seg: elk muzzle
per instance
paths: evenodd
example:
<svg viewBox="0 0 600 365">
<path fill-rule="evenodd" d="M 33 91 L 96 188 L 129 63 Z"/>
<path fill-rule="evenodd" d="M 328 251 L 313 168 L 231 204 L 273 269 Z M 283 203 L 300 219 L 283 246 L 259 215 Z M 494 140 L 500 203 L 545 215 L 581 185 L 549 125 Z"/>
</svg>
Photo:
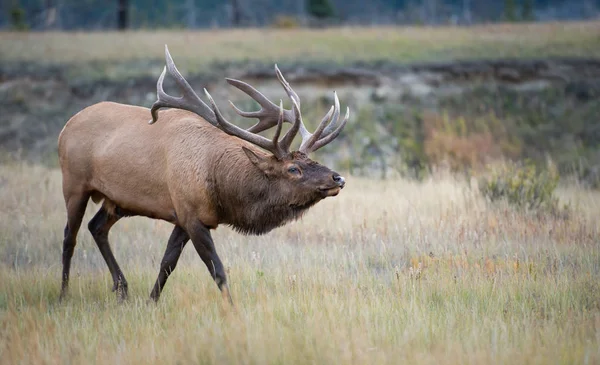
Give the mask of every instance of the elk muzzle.
<svg viewBox="0 0 600 365">
<path fill-rule="evenodd" d="M 345 185 L 345 180 L 343 177 L 336 173 L 335 173 L 331 176 L 333 184 L 323 187 L 319 189 L 324 198 L 327 197 L 332 197 L 338 195 L 341 190 Z"/>
</svg>

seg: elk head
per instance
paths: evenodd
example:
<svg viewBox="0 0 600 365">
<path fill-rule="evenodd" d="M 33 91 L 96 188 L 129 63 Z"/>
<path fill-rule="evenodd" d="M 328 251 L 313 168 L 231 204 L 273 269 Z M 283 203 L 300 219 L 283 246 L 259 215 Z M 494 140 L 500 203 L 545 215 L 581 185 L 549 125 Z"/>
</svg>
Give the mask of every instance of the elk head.
<svg viewBox="0 0 600 365">
<path fill-rule="evenodd" d="M 286 198 L 292 208 L 307 208 L 324 198 L 337 195 L 345 185 L 345 179 L 337 173 L 309 158 L 309 154 L 331 142 L 339 135 L 349 119 L 349 108 L 347 108 L 345 116 L 340 123 L 340 102 L 334 91 L 334 104 L 323 118 L 314 133 L 310 133 L 305 127 L 300 110 L 300 98 L 285 79 L 276 64 L 274 69 L 278 79 L 292 102 L 292 109 L 284 109 L 280 99 L 279 107 L 252 86 L 242 81 L 226 78 L 227 82 L 250 96 L 261 106 L 260 110 L 247 112 L 239 109 L 230 101 L 232 108 L 240 115 L 247 118 L 257 118 L 259 122 L 247 129 L 243 129 L 227 121 L 220 111 L 212 97 L 205 88 L 204 91 L 211 104 L 211 108 L 202 101 L 177 69 L 167 48 L 165 45 L 166 65 L 157 83 L 157 91 L 158 99 L 151 108 L 152 117 L 151 124 L 157 121 L 157 109 L 164 107 L 184 109 L 197 114 L 226 133 L 240 138 L 271 153 L 267 155 L 243 146 L 241 147 L 247 157 L 258 170 L 267 177 L 273 189 Z M 164 78 L 167 70 L 183 93 L 183 97 L 174 97 L 165 93 L 163 87 Z M 303 138 L 298 151 L 290 151 L 290 146 L 299 131 Z M 269 139 L 257 133 L 276 127 L 273 137 Z M 282 127 L 285 122 L 292 125 L 282 137 Z"/>
</svg>

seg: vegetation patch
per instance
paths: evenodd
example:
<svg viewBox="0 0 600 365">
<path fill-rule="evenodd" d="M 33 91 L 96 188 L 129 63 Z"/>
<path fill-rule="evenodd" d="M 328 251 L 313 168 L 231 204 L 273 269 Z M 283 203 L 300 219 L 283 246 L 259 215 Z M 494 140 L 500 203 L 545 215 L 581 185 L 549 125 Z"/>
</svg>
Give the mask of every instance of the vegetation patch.
<svg viewBox="0 0 600 365">
<path fill-rule="evenodd" d="M 567 217 L 570 209 L 566 204 L 561 206 L 558 197 L 554 194 L 559 181 L 559 175 L 554 166 L 541 170 L 529 162 L 516 164 L 512 163 L 493 164 L 488 173 L 479 179 L 479 190 L 488 201 L 492 203 L 506 202 L 515 208 L 538 213 L 548 213 L 557 216 Z"/>
</svg>

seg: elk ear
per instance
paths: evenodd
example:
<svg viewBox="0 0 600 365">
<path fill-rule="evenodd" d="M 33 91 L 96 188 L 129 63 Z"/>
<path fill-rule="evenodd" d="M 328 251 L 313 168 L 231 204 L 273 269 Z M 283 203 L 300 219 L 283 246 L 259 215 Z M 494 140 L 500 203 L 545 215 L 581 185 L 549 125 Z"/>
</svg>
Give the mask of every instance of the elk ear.
<svg viewBox="0 0 600 365">
<path fill-rule="evenodd" d="M 251 162 L 262 171 L 267 175 L 272 175 L 274 171 L 273 167 L 269 161 L 268 158 L 262 157 L 256 154 L 256 153 L 245 147 L 242 147 L 243 151 Z"/>
</svg>

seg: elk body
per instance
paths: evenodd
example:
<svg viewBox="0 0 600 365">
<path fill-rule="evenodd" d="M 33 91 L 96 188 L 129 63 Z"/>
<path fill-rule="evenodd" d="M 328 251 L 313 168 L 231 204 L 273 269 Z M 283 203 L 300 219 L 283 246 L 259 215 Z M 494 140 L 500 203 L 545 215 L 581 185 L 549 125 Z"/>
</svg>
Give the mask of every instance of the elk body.
<svg viewBox="0 0 600 365">
<path fill-rule="evenodd" d="M 340 175 L 310 159 L 307 154 L 325 145 L 337 137 L 348 120 L 349 114 L 339 123 L 340 110 L 338 98 L 313 134 L 306 130 L 300 112 L 300 100 L 275 65 L 276 75 L 294 105 L 288 110 L 274 104 L 253 87 L 241 81 L 230 79 L 226 80 L 256 100 L 262 106 L 258 112 L 243 112 L 231 104 L 239 115 L 258 119 L 258 123 L 246 130 L 229 123 L 223 116 L 207 91 L 210 107 L 201 100 L 179 72 L 165 45 L 166 65 L 157 83 L 158 99 L 151 109 L 109 102 L 98 103 L 82 110 L 67 122 L 58 139 L 58 150 L 63 179 L 63 190 L 67 211 L 67 222 L 64 233 L 61 300 L 67 293 L 71 260 L 76 243 L 76 238 L 89 198 L 103 205 L 87 225 L 109 269 L 120 301 L 127 297 L 127 281 L 112 252 L 108 240 L 109 229 L 124 216 L 143 216 L 166 221 L 174 224 L 151 296 L 156 302 L 170 274 L 175 268 L 184 246 L 190 240 L 226 299 L 231 302 L 225 271 L 209 232 L 220 224 L 228 225 L 244 234 L 264 234 L 297 218 L 322 199 L 337 195 L 346 182 Z M 167 70 L 183 93 L 183 97 L 173 97 L 165 93 L 162 86 Z M 290 145 L 298 131 L 303 136 L 299 151 L 290 151 Z M 272 140 L 257 134 L 272 127 L 276 128 Z M 292 124 L 286 134 L 281 138 L 283 122 Z"/>
</svg>

